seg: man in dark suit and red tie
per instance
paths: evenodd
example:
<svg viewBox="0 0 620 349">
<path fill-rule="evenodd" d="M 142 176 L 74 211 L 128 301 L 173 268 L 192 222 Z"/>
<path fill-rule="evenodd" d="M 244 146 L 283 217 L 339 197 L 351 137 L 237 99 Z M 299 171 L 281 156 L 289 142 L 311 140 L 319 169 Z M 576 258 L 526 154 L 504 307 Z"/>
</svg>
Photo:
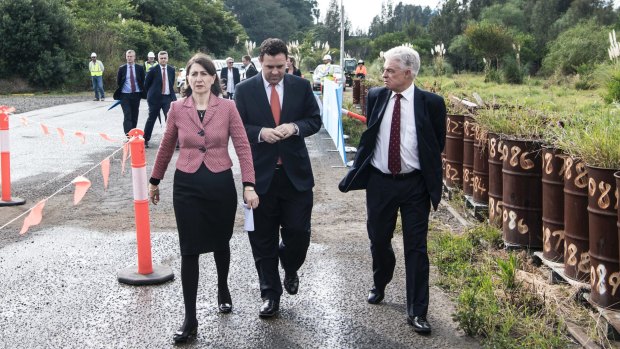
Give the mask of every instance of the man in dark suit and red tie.
<svg viewBox="0 0 620 349">
<path fill-rule="evenodd" d="M 373 263 L 373 275 L 374 283 L 367 300 L 369 304 L 378 304 L 384 299 L 386 286 L 392 279 L 395 266 L 395 256 L 391 243 L 399 209 L 401 214 L 404 245 L 406 281 L 407 320 L 417 333 L 431 333 L 431 327 L 427 318 L 429 299 L 429 261 L 427 251 L 427 239 L 429 216 L 431 203 L 436 211 L 441 197 L 442 185 L 441 153 L 445 144 L 445 126 L 446 109 L 443 97 L 419 89 L 414 84 L 420 65 L 419 53 L 410 48 L 400 45 L 384 53 L 385 62 L 383 72 L 384 87 L 371 89 L 368 94 L 367 113 L 367 130 L 362 134 L 357 154 L 352 167 L 339 185 L 339 189 L 344 192 L 351 190 L 366 189 L 367 210 L 367 226 Z"/>
<path fill-rule="evenodd" d="M 160 118 L 160 109 L 163 113 L 166 121 L 171 102 L 176 100 L 176 96 L 174 90 L 175 72 L 175 68 L 167 64 L 168 62 L 168 54 L 165 50 L 158 53 L 158 64 L 149 70 L 146 75 L 145 88 L 147 91 L 147 100 L 149 108 L 149 115 L 145 125 L 144 131 L 145 147 L 149 149 L 149 143 L 156 120 Z"/>
<path fill-rule="evenodd" d="M 274 316 L 279 310 L 280 298 L 283 292 L 278 266 L 279 261 L 285 274 L 284 287 L 290 295 L 298 293 L 299 281 L 298 270 L 303 265 L 310 242 L 310 234 L 314 179 L 304 138 L 315 134 L 321 127 L 320 111 L 308 81 L 291 74 L 285 74 L 288 51 L 283 40 L 270 38 L 261 43 L 260 51 L 261 73 L 240 83 L 236 88 L 235 101 L 245 127 L 251 146 L 256 177 L 256 190 L 261 203 L 254 212 L 255 230 L 248 233 L 259 278 L 262 303 L 258 314 L 262 319 Z"/>
<path fill-rule="evenodd" d="M 124 116 L 123 126 L 125 134 L 137 127 L 139 111 L 140 101 L 143 98 L 145 74 L 144 69 L 141 65 L 135 65 L 135 57 L 136 55 L 134 50 L 128 50 L 126 53 L 126 64 L 119 67 L 117 74 L 117 87 L 113 97 L 116 100 L 120 100 Z"/>
</svg>

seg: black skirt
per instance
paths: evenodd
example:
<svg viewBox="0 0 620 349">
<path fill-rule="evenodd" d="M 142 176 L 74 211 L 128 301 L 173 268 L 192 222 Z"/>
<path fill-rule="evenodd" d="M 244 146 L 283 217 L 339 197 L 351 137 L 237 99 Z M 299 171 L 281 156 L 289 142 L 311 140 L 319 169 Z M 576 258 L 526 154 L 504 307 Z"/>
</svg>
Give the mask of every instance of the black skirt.
<svg viewBox="0 0 620 349">
<path fill-rule="evenodd" d="M 181 255 L 193 255 L 227 249 L 232 235 L 237 205 L 237 195 L 231 169 L 218 173 L 212 173 L 203 163 L 196 173 L 187 173 L 177 170 L 174 175 L 173 196 L 173 203 L 179 236 Z"/>
</svg>

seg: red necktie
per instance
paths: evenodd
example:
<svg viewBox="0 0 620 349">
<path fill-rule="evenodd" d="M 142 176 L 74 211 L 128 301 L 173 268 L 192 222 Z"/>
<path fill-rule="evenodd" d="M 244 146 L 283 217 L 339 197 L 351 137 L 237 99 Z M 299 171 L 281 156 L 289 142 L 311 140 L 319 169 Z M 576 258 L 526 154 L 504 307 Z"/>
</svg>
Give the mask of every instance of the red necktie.
<svg viewBox="0 0 620 349">
<path fill-rule="evenodd" d="M 281 108 L 278 93 L 276 89 L 276 85 L 272 84 L 271 87 L 271 96 L 270 100 L 272 115 L 273 115 L 276 126 L 280 125 L 280 120 Z"/>
<path fill-rule="evenodd" d="M 131 91 L 132 93 L 136 92 L 135 79 L 133 69 L 133 65 L 130 65 L 129 67 L 130 73 L 130 77 Z"/>
<path fill-rule="evenodd" d="M 392 117 L 390 135 L 390 139 L 388 153 L 388 168 L 390 172 L 394 175 L 400 173 L 401 169 L 400 142 L 400 122 L 401 116 L 400 109 L 400 100 L 402 96 L 401 94 L 395 94 L 396 99 L 394 105 Z"/>
<path fill-rule="evenodd" d="M 162 70 L 162 95 L 165 94 L 166 90 L 166 67 L 163 67 Z"/>
</svg>

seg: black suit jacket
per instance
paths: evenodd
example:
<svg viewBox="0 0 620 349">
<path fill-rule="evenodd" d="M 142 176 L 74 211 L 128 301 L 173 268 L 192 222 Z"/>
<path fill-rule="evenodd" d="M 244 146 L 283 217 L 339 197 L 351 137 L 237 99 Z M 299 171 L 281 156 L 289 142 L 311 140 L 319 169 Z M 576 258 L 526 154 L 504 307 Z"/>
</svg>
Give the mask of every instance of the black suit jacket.
<svg viewBox="0 0 620 349">
<path fill-rule="evenodd" d="M 258 72 L 256 68 L 253 63 L 250 63 L 247 67 L 245 71 L 245 75 L 246 79 L 248 79 L 258 74 Z"/>
<path fill-rule="evenodd" d="M 162 70 L 160 65 L 156 65 L 147 72 L 145 81 L 144 86 L 147 92 L 146 98 L 149 103 L 160 101 L 162 96 L 161 90 L 162 86 Z M 175 87 L 175 68 L 168 64 L 166 67 L 166 76 L 168 80 L 169 84 L 170 94 L 172 101 L 176 101 L 176 97 L 174 89 Z"/>
<path fill-rule="evenodd" d="M 117 88 L 112 97 L 116 100 L 120 100 L 123 86 L 125 82 L 127 74 L 127 64 L 123 64 L 125 65 L 120 66 L 117 74 Z M 134 64 L 136 77 L 135 75 L 136 82 L 141 92 L 141 98 L 146 98 L 146 92 L 144 86 L 145 76 L 144 67 L 138 64 Z"/>
<path fill-rule="evenodd" d="M 239 70 L 235 67 L 232 68 L 233 74 L 233 79 L 235 87 L 236 89 L 236 85 L 240 82 L 240 75 Z M 221 68 L 220 79 L 227 79 L 228 81 L 228 67 Z"/>
<path fill-rule="evenodd" d="M 441 96 L 415 88 L 414 93 L 414 107 L 416 131 L 418 142 L 418 153 L 422 174 L 433 205 L 436 210 L 441 197 L 442 185 L 441 153 L 445 147 L 446 125 L 446 109 L 444 100 Z M 367 114 L 367 130 L 362 134 L 357 154 L 352 167 L 339 184 L 339 188 L 343 193 L 352 190 L 366 189 L 369 174 L 371 167 L 371 162 L 375 147 L 379 130 L 391 93 L 387 88 L 372 88 L 368 93 Z"/>
<path fill-rule="evenodd" d="M 258 194 L 266 193 L 272 181 L 278 157 L 282 159 L 282 165 L 289 179 L 298 191 L 310 190 L 314 185 L 314 180 L 310 161 L 304 138 L 314 134 L 319 131 L 322 123 L 319 108 L 309 82 L 304 79 L 288 74 L 284 74 L 284 93 L 281 111 L 281 124 L 294 122 L 298 126 L 299 133 L 275 144 L 259 141 L 259 134 L 262 128 L 276 128 L 275 123 L 264 86 L 262 73 L 245 80 L 236 87 L 235 100 L 239 112 L 244 124 L 252 150 L 254 167 L 256 174 L 256 190 Z"/>
</svg>

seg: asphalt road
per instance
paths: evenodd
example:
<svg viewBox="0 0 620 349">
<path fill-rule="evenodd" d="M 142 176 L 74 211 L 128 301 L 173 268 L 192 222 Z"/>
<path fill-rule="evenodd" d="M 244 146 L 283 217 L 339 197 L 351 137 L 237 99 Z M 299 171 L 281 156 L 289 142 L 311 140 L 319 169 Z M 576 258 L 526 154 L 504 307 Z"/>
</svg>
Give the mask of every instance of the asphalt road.
<svg viewBox="0 0 620 349">
<path fill-rule="evenodd" d="M 171 167 L 162 183 L 162 202 L 150 208 L 153 263 L 171 267 L 176 277 L 173 281 L 157 286 L 128 286 L 117 282 L 117 271 L 136 264 L 136 247 L 130 171 L 121 175 L 121 153 L 113 155 L 109 189 L 104 191 L 98 163 L 119 148 L 121 143 L 107 142 L 97 135 L 103 132 L 115 138 L 122 136 L 122 114 L 119 107 L 107 112 L 110 103 L 90 101 L 36 110 L 11 117 L 11 154 L 13 195 L 27 199 L 26 206 L 0 208 L 0 225 L 4 224 L 69 183 L 75 177 L 94 167 L 86 176 L 92 181 L 92 187 L 79 205 L 73 207 L 71 186 L 47 200 L 42 223 L 23 236 L 18 235 L 22 218 L 0 231 L 0 348 L 164 348 L 172 346 L 172 335 L 182 322 L 183 312 L 178 241 L 171 201 Z M 300 291 L 296 296 L 283 295 L 280 315 L 265 321 L 257 316 L 260 303 L 258 284 L 250 248 L 239 210 L 231 243 L 232 257 L 229 281 L 234 309 L 231 314 L 223 315 L 217 311 L 215 266 L 211 254 L 202 255 L 198 303 L 199 335 L 187 348 L 479 348 L 479 342 L 464 335 L 450 318 L 454 309 L 449 297 L 432 285 L 429 320 L 433 326 L 433 335 L 418 336 L 406 322 L 402 241 L 396 236 L 397 267 L 394 280 L 387 288 L 385 301 L 379 305 L 370 305 L 364 300 L 372 283 L 370 254 L 365 229 L 364 192 L 340 194 L 335 186 L 345 172 L 324 130 L 307 140 L 316 179 L 312 241 L 306 262 L 300 271 Z M 147 166 L 149 175 L 156 152 L 156 147 L 147 150 Z M 164 129 L 157 126 L 151 143 L 157 145 Z M 143 126 L 148 111 L 143 101 L 139 126 Z M 54 131 L 58 127 L 65 129 L 65 144 Z M 86 133 L 86 143 L 82 144 L 75 131 Z M 48 125 L 51 134 L 44 136 L 40 123 Z M 236 164 L 232 170 L 239 180 L 239 170 Z M 27 117 L 29 125 L 21 124 L 21 116 Z M 433 268 L 432 279 L 437 277 Z"/>
</svg>

